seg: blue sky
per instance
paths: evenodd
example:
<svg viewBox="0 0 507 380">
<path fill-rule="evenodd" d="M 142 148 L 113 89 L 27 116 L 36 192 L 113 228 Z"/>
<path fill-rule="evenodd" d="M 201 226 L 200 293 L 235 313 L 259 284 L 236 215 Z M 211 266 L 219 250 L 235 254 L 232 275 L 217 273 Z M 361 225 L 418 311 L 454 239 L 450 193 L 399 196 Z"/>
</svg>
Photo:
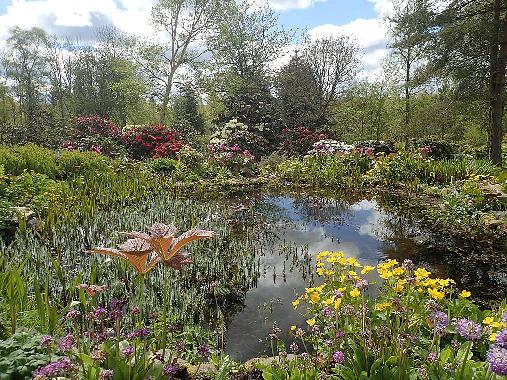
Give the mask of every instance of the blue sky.
<svg viewBox="0 0 507 380">
<path fill-rule="evenodd" d="M 291 27 L 295 27 L 303 29 L 309 29 L 324 24 L 334 24 L 341 25 L 346 24 L 358 18 L 377 18 L 377 13 L 374 8 L 374 4 L 366 0 L 326 0 L 328 1 L 315 3 L 314 5 L 304 9 L 291 9 L 281 12 L 280 17 L 280 21 L 284 24 Z"/>
<path fill-rule="evenodd" d="M 128 33 L 153 38 L 154 34 L 149 22 L 151 7 L 155 0 L 0 0 L 0 48 L 4 45 L 9 33 L 9 29 L 15 25 L 26 28 L 38 26 L 55 35 L 85 41 L 94 39 L 96 27 L 112 24 Z M 267 0 L 270 6 L 280 13 L 280 22 L 287 27 L 307 32 L 312 39 L 333 35 L 349 35 L 356 39 L 364 51 L 364 69 L 370 73 L 378 71 L 386 52 L 386 31 L 382 21 L 383 16 L 388 10 L 391 0 Z"/>
</svg>

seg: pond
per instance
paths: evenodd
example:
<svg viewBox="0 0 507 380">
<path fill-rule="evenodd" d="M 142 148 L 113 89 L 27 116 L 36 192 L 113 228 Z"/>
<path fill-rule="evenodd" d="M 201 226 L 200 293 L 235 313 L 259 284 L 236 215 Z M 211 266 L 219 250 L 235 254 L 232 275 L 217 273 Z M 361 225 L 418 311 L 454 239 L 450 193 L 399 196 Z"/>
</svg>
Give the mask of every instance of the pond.
<svg viewBox="0 0 507 380">
<path fill-rule="evenodd" d="M 459 244 L 427 232 L 415 220 L 388 212 L 374 199 L 353 200 L 344 198 L 337 199 L 303 196 L 284 196 L 262 195 L 254 206 L 265 221 L 262 228 L 269 232 L 259 243 L 261 274 L 256 286 L 247 292 L 243 309 L 232 318 L 226 333 L 226 352 L 238 360 L 245 360 L 260 354 L 271 354 L 268 336 L 274 323 L 287 332 L 291 325 L 305 325 L 304 318 L 292 309 L 291 301 L 313 281 L 312 270 L 315 264 L 315 256 L 322 251 L 342 251 L 367 265 L 376 265 L 381 259 L 394 258 L 402 261 L 408 257 L 419 265 L 423 265 L 439 276 L 455 278 L 459 286 L 472 290 L 481 301 L 498 299 L 503 296 L 506 283 L 505 269 L 490 262 L 483 262 L 478 258 L 464 259 L 459 254 L 463 247 L 452 244 Z M 476 246 L 476 251 L 469 251 L 467 257 L 482 256 L 481 247 Z M 291 338 L 285 334 L 282 338 L 289 343 Z"/>
<path fill-rule="evenodd" d="M 158 267 L 146 277 L 146 286 L 142 298 L 148 308 L 161 308 L 163 289 L 169 292 L 168 309 L 173 321 L 185 325 L 196 323 L 217 331 L 220 342 L 234 359 L 243 360 L 270 353 L 268 337 L 274 322 L 286 332 L 291 325 L 302 325 L 305 317 L 292 310 L 291 301 L 316 279 L 313 274 L 316 254 L 325 250 L 342 251 L 366 264 L 374 265 L 386 258 L 404 259 L 409 258 L 441 277 L 450 277 L 457 281 L 459 287 L 471 290 L 478 301 L 485 303 L 494 302 L 504 297 L 507 280 L 505 254 L 492 250 L 489 244 L 454 240 L 439 233 L 430 232 L 408 213 L 392 209 L 393 200 L 383 193 L 373 197 L 357 194 L 317 196 L 294 193 L 277 194 L 256 192 L 233 197 L 208 199 L 159 194 L 131 207 L 84 216 L 81 220 L 57 224 L 51 235 L 44 238 L 27 238 L 21 233 L 9 247 L 0 247 L 3 255 L 22 262 L 34 285 L 51 289 L 50 298 L 61 305 L 68 305 L 76 296 L 75 286 L 92 278 L 95 283 L 109 286 L 108 295 L 136 302 L 139 280 L 125 262 L 108 257 L 86 254 L 88 249 L 99 246 L 113 247 L 125 238 L 118 231 L 143 230 L 154 222 L 174 223 L 182 231 L 195 227 L 216 231 L 214 239 L 192 243 L 186 247 L 195 263 L 179 272 Z"/>
</svg>

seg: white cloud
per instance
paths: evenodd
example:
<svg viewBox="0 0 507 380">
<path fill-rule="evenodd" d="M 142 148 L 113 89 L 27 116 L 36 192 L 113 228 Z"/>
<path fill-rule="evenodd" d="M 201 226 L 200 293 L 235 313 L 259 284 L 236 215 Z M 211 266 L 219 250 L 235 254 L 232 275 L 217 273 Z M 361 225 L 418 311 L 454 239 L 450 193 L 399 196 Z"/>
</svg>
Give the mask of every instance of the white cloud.
<svg viewBox="0 0 507 380">
<path fill-rule="evenodd" d="M 392 13 L 394 9 L 392 0 L 367 0 L 372 3 L 373 3 L 376 11 L 380 16 L 380 17 L 384 17 Z"/>
<path fill-rule="evenodd" d="M 362 70 L 359 74 L 359 78 L 371 79 L 377 77 L 381 72 L 382 63 L 387 54 L 386 43 L 387 45 L 387 29 L 381 19 L 367 19 L 359 18 L 347 24 L 341 25 L 328 24 L 317 26 L 309 31 L 309 37 L 313 40 L 325 37 L 347 35 L 356 40 L 363 53 L 362 58 Z"/>
<path fill-rule="evenodd" d="M 106 25 L 114 25 L 120 29 L 130 33 L 148 36 L 150 35 L 148 18 L 151 10 L 152 1 L 126 0 L 43 0 L 13 0 L 4 14 L 0 16 L 0 40 L 5 40 L 8 36 L 8 30 L 14 26 L 25 28 L 40 26 L 49 32 L 64 37 L 81 37 L 85 39 L 92 36 L 92 32 L 96 27 Z"/>
<path fill-rule="evenodd" d="M 385 45 L 387 32 L 385 27 L 379 19 L 367 19 L 359 18 L 347 24 L 343 25 L 326 24 L 315 27 L 309 31 L 309 35 L 312 40 L 324 37 L 333 36 L 348 35 L 354 38 L 359 44 L 361 48 L 366 49 L 381 45 Z"/>
<path fill-rule="evenodd" d="M 291 9 L 305 9 L 310 7 L 318 2 L 324 2 L 328 0 L 267 0 L 270 7 L 278 11 L 285 11 Z"/>
</svg>

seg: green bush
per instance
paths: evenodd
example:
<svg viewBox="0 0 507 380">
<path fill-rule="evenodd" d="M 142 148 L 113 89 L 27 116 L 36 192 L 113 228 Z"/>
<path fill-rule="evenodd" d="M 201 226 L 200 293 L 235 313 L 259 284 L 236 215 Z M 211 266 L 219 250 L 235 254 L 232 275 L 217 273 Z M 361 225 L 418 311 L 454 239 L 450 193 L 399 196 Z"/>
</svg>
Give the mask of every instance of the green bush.
<svg viewBox="0 0 507 380">
<path fill-rule="evenodd" d="M 16 175 L 20 175 L 26 170 L 44 174 L 51 178 L 56 178 L 59 173 L 59 169 L 55 157 L 55 151 L 30 144 L 21 146 L 0 146 L 0 165 L 3 165 L 6 174 Z"/>
<path fill-rule="evenodd" d="M 16 206 L 27 206 L 32 204 L 34 199 L 39 198 L 57 187 L 57 182 L 49 178 L 44 174 L 25 171 L 21 175 L 11 178 L 5 191 L 6 198 Z"/>
<path fill-rule="evenodd" d="M 29 379 L 35 369 L 48 363 L 50 358 L 40 344 L 41 339 L 41 335 L 31 333 L 24 332 L 15 334 L 9 338 L 0 342 L 0 380 Z"/>
<path fill-rule="evenodd" d="M 159 173 L 170 174 L 174 172 L 177 168 L 182 166 L 183 164 L 173 159 L 167 158 L 160 158 L 150 161 L 148 165 L 153 172 Z"/>
<path fill-rule="evenodd" d="M 69 151 L 62 151 L 59 155 L 57 159 L 60 175 L 63 179 L 78 176 L 84 176 L 100 172 L 111 172 L 111 159 L 93 152 Z"/>
</svg>

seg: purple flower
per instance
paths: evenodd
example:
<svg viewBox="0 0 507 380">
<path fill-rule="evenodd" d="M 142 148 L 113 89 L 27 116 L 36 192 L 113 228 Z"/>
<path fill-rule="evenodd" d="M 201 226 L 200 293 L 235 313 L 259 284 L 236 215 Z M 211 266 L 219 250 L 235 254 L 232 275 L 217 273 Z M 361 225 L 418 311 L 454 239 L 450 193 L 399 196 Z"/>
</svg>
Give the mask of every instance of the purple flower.
<svg viewBox="0 0 507 380">
<path fill-rule="evenodd" d="M 175 345 L 175 350 L 180 353 L 182 353 L 185 349 L 185 345 L 183 341 L 178 341 Z"/>
<path fill-rule="evenodd" d="M 198 347 L 197 351 L 199 355 L 203 358 L 207 358 L 210 356 L 211 352 L 209 346 L 206 344 L 202 344 Z"/>
<path fill-rule="evenodd" d="M 123 314 L 121 310 L 119 309 L 114 309 L 109 312 L 109 317 L 113 320 L 118 320 L 122 318 Z"/>
<path fill-rule="evenodd" d="M 427 360 L 431 363 L 437 362 L 439 357 L 438 353 L 434 352 L 430 352 L 427 357 Z"/>
<path fill-rule="evenodd" d="M 495 344 L 503 348 L 503 349 L 507 349 L 507 329 L 505 329 L 498 333 L 497 334 L 495 340 Z"/>
<path fill-rule="evenodd" d="M 333 316 L 334 314 L 333 310 L 327 306 L 325 306 L 322 311 L 323 311 L 324 316 L 329 317 Z"/>
<path fill-rule="evenodd" d="M 93 316 L 95 320 L 99 321 L 105 318 L 106 313 L 107 315 L 107 310 L 103 307 L 98 306 L 93 312 Z"/>
<path fill-rule="evenodd" d="M 507 323 L 507 312 L 505 312 L 502 317 L 503 322 Z"/>
<path fill-rule="evenodd" d="M 135 330 L 129 334 L 128 333 L 128 338 L 130 339 L 134 339 L 138 338 L 141 339 L 146 338 L 151 335 L 151 331 L 149 328 L 145 327 L 143 328 L 142 328 Z"/>
<path fill-rule="evenodd" d="M 53 342 L 53 338 L 49 335 L 45 335 L 41 338 L 41 342 L 40 343 L 43 348 L 49 348 Z"/>
<path fill-rule="evenodd" d="M 105 380 L 112 379 L 112 378 L 114 374 L 114 370 L 110 369 L 104 369 L 103 371 L 102 369 L 99 375 L 99 380 Z"/>
<path fill-rule="evenodd" d="M 176 375 L 178 371 L 178 367 L 176 365 L 172 364 L 166 364 L 163 368 L 163 373 L 168 376 L 170 377 Z"/>
<path fill-rule="evenodd" d="M 338 339 L 340 339 L 344 337 L 345 335 L 345 333 L 344 332 L 339 330 L 340 331 L 336 331 L 335 336 Z"/>
<path fill-rule="evenodd" d="M 296 344 L 298 343 L 293 342 L 289 347 L 290 351 L 295 354 L 299 349 L 298 345 Z"/>
<path fill-rule="evenodd" d="M 440 333 L 444 331 L 447 327 L 448 325 L 448 315 L 440 311 L 435 311 L 429 318 L 431 323 L 436 331 Z"/>
<path fill-rule="evenodd" d="M 466 340 L 471 341 L 478 341 L 482 338 L 483 330 L 481 326 L 473 321 L 465 318 L 461 318 L 456 321 L 455 324 L 458 334 Z"/>
<path fill-rule="evenodd" d="M 495 374 L 503 376 L 507 375 L 507 350 L 495 344 L 491 346 L 487 353 L 486 360 L 489 364 L 489 369 Z"/>
<path fill-rule="evenodd" d="M 69 334 L 62 338 L 61 338 L 59 342 L 57 347 L 59 351 L 66 352 L 70 351 L 74 347 L 75 341 L 72 335 L 70 334 Z"/>
<path fill-rule="evenodd" d="M 342 364 L 344 362 L 345 358 L 345 356 L 343 352 L 341 351 L 337 351 L 333 353 L 332 358 L 333 362 L 338 364 Z"/>
<path fill-rule="evenodd" d="M 34 379 L 43 379 L 56 377 L 63 376 L 70 371 L 74 370 L 74 366 L 69 358 L 62 358 L 54 362 L 51 362 L 45 366 L 38 369 L 34 371 L 33 376 Z"/>
<path fill-rule="evenodd" d="M 334 343 L 333 342 L 332 340 L 328 339 L 327 338 L 324 342 L 328 347 L 332 347 Z"/>
<path fill-rule="evenodd" d="M 121 350 L 122 355 L 126 358 L 128 358 L 132 356 L 134 352 L 134 348 L 131 346 L 127 346 Z"/>
<path fill-rule="evenodd" d="M 78 318 L 81 314 L 78 310 L 72 309 L 66 314 L 66 318 L 70 320 L 73 320 Z"/>
<path fill-rule="evenodd" d="M 312 328 L 312 332 L 317 335 L 319 335 L 321 331 L 320 330 L 319 326 L 315 325 Z"/>
<path fill-rule="evenodd" d="M 358 281 L 357 280 L 356 286 L 359 290 L 364 291 L 368 289 L 369 284 L 367 280 L 363 279 L 362 279 Z"/>
<path fill-rule="evenodd" d="M 131 309 L 131 313 L 134 315 L 139 315 L 140 313 L 140 307 L 138 306 L 136 306 Z"/>
</svg>

